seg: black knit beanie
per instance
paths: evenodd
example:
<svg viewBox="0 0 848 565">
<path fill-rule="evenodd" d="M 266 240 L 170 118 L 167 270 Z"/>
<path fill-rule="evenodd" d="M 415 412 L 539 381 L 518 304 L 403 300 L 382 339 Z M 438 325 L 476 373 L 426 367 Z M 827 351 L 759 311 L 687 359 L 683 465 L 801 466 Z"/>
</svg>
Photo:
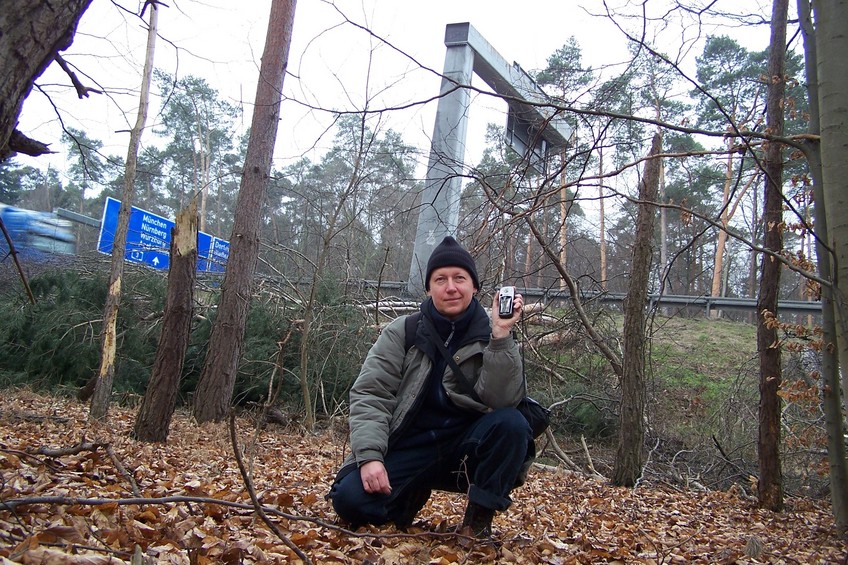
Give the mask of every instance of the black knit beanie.
<svg viewBox="0 0 848 565">
<path fill-rule="evenodd" d="M 430 278 L 433 271 L 442 267 L 460 267 L 466 270 L 471 276 L 475 289 L 479 291 L 479 281 L 474 260 L 468 251 L 461 247 L 459 243 L 451 236 L 446 236 L 439 245 L 434 248 L 427 264 L 425 283 L 425 289 L 429 291 L 430 287 Z"/>
</svg>

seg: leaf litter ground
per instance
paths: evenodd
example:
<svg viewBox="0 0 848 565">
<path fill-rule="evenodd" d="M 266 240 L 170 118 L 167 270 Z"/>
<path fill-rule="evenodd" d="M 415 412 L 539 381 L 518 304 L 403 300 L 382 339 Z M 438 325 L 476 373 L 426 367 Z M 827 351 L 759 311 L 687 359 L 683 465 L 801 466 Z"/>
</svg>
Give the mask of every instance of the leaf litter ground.
<svg viewBox="0 0 848 565">
<path fill-rule="evenodd" d="M 240 455 L 267 517 L 313 563 L 402 564 L 499 563 L 846 563 L 846 543 L 836 535 L 828 501 L 788 498 L 785 513 L 762 511 L 741 491 L 704 493 L 678 490 L 664 485 L 643 485 L 636 489 L 611 487 L 607 482 L 557 470 L 535 467 L 525 485 L 515 490 L 511 510 L 496 517 L 494 543 L 472 543 L 451 533 L 461 518 L 465 503 L 462 495 L 436 492 L 411 529 L 401 533 L 392 526 L 347 531 L 338 521 L 324 496 L 346 451 L 345 435 L 328 431 L 315 435 L 273 426 L 258 430 L 248 415 L 235 419 Z M 174 415 L 167 444 L 141 443 L 130 438 L 135 411 L 113 406 L 106 425 L 88 423 L 87 406 L 72 400 L 38 395 L 27 391 L 6 391 L 0 400 L 0 555 L 1 563 L 178 563 L 295 563 L 303 560 L 254 513 L 246 484 L 239 471 L 227 424 L 197 425 L 182 411 Z"/>
</svg>

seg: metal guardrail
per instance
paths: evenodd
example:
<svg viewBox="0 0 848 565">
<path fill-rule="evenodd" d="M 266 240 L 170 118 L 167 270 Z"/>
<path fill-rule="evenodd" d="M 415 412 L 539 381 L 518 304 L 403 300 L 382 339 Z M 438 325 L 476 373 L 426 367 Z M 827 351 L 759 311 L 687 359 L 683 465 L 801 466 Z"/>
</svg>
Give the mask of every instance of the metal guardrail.
<svg viewBox="0 0 848 565">
<path fill-rule="evenodd" d="M 651 294 L 649 298 L 651 305 L 668 306 L 682 306 L 686 307 L 697 306 L 703 307 L 708 315 L 713 310 L 732 310 L 757 311 L 757 298 L 696 296 L 662 295 Z M 821 313 L 822 306 L 821 302 L 817 302 L 793 300 L 783 300 L 778 302 L 778 311 L 788 313 Z M 623 293 L 620 298 L 616 296 L 615 300 L 623 300 Z"/>
<path fill-rule="evenodd" d="M 650 307 L 659 306 L 696 307 L 704 308 L 707 315 L 716 310 L 756 311 L 757 305 L 757 298 L 672 295 L 648 294 Z M 778 304 L 778 311 L 788 313 L 799 313 L 820 314 L 822 305 L 819 301 L 781 300 Z M 527 298 L 547 302 L 554 300 L 570 300 L 570 292 L 560 290 L 537 288 L 517 288 L 517 290 Z M 596 293 L 581 293 L 581 299 L 585 302 L 598 301 L 604 303 L 622 303 L 626 295 L 622 293 Z M 360 281 L 362 286 L 372 288 L 379 287 L 386 291 L 405 293 L 407 283 L 394 281 L 367 281 Z"/>
<path fill-rule="evenodd" d="M 756 311 L 758 299 L 739 297 L 723 297 L 649 294 L 650 306 L 704 307 L 707 316 L 714 310 Z M 820 301 L 780 300 L 778 304 L 778 312 L 820 314 L 822 306 Z M 560 290 L 537 288 L 517 288 L 526 297 L 547 302 L 551 300 L 566 300 L 570 298 L 570 292 Z M 367 288 L 380 288 L 387 291 L 397 292 L 400 296 L 407 296 L 407 283 L 402 281 L 385 281 L 361 280 L 351 284 Z M 625 299 L 625 293 L 597 293 L 585 293 L 581 295 L 582 301 L 594 301 L 620 303 Z M 100 228 L 100 221 L 62 208 L 57 208 L 55 212 L 59 216 L 80 223 Z"/>
</svg>

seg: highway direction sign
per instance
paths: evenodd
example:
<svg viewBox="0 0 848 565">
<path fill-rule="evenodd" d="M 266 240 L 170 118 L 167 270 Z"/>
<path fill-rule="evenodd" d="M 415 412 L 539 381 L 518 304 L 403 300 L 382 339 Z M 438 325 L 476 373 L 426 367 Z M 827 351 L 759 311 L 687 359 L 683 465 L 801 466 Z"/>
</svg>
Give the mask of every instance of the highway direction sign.
<svg viewBox="0 0 848 565">
<path fill-rule="evenodd" d="M 230 245 L 228 241 L 209 235 L 203 232 L 199 232 L 198 237 L 198 271 L 203 272 L 221 273 L 224 272 L 229 253 L 229 249 Z"/>
<path fill-rule="evenodd" d="M 129 262 L 143 264 L 156 269 L 169 269 L 171 233 L 174 221 L 132 206 L 128 227 L 125 258 Z M 198 236 L 198 270 L 202 272 L 224 272 L 229 252 L 229 242 L 202 232 Z M 110 197 L 105 202 L 97 250 L 105 254 L 112 254 L 114 239 L 120 207 L 120 201 Z"/>
</svg>

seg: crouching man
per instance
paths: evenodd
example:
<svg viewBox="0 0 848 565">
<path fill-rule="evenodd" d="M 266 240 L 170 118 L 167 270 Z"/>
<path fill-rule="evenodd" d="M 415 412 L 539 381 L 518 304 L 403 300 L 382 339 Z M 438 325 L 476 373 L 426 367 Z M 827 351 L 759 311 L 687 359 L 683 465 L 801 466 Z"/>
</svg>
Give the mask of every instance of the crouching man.
<svg viewBox="0 0 848 565">
<path fill-rule="evenodd" d="M 475 297 L 479 283 L 474 259 L 451 237 L 446 237 L 434 250 L 427 264 L 425 286 L 428 296 L 411 322 L 402 317 L 388 324 L 370 350 L 351 391 L 349 420 L 351 453 L 339 471 L 328 495 L 338 515 L 353 526 L 394 522 L 401 529 L 409 526 L 435 489 L 467 493 L 469 499 L 459 532 L 481 538 L 490 536 L 493 516 L 511 506 L 510 492 L 516 484 L 523 464 L 535 453 L 529 423 L 515 407 L 526 394 L 520 352 L 511 332 L 523 309 L 523 296 L 515 295 L 513 317 L 501 319 L 495 310 L 490 317 Z M 409 327 L 415 336 L 405 336 Z"/>
</svg>

